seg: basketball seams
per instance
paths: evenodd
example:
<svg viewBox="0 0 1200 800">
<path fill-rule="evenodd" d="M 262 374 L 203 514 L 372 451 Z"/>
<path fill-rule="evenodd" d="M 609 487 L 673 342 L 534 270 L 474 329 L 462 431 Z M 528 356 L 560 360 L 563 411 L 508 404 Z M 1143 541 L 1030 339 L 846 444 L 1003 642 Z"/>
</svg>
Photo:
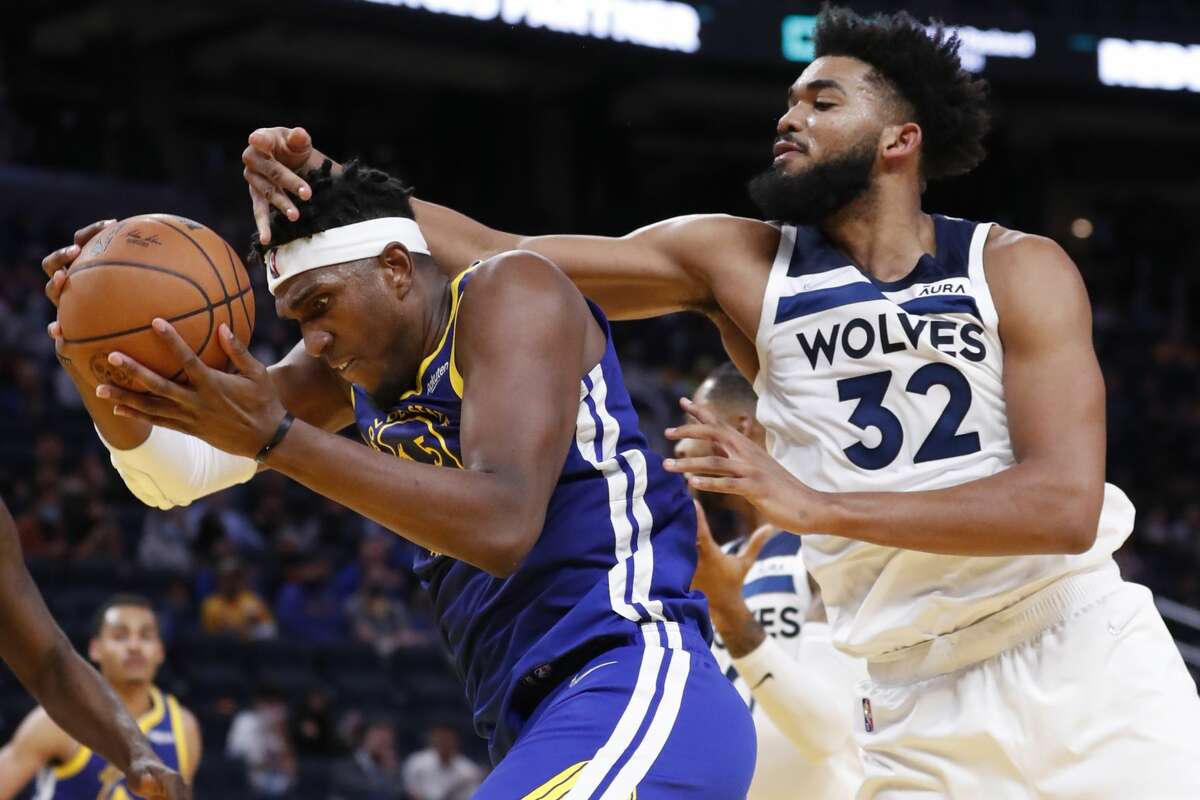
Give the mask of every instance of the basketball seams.
<svg viewBox="0 0 1200 800">
<path fill-rule="evenodd" d="M 152 324 L 146 324 L 132 328 L 95 336 L 79 338 L 63 338 L 63 344 L 85 344 L 128 335 L 145 331 L 151 329 Z M 210 313 L 219 305 L 210 302 L 201 307 L 169 317 L 164 318 L 168 323 L 173 323 L 187 319 L 201 313 Z M 248 287 L 232 298 L 237 299 L 250 292 L 250 287 Z M 209 336 L 211 336 L 212 322 L 210 317 L 209 330 Z M 203 350 L 198 350 L 197 355 Z"/>
<path fill-rule="evenodd" d="M 124 260 L 112 260 L 102 259 L 95 260 L 72 266 L 68 271 L 68 276 L 99 267 L 110 266 L 124 266 L 157 272 L 178 278 L 188 283 L 200 292 L 206 304 L 213 306 L 212 300 L 203 286 L 188 275 L 154 264 Z"/>
<path fill-rule="evenodd" d="M 248 330 L 252 333 L 254 325 L 249 312 L 245 297 L 246 292 L 242 291 L 242 288 L 240 284 L 239 271 L 245 271 L 241 269 L 240 259 L 237 259 L 228 243 L 222 240 L 225 249 L 230 262 L 230 268 L 234 276 L 235 283 L 239 291 L 239 298 L 248 327 Z M 247 273 L 248 284 L 249 289 L 250 277 Z"/>
<path fill-rule="evenodd" d="M 202 256 L 213 272 L 224 296 L 222 301 L 226 307 L 228 323 L 232 331 L 233 324 L 232 303 L 233 299 L 230 295 L 219 270 L 206 251 L 191 235 L 167 221 L 162 216 L 154 215 L 153 219 L 184 237 L 189 243 L 193 245 Z M 197 354 L 205 352 L 209 344 L 214 327 L 214 319 L 210 317 L 209 331 L 203 342 L 196 350 Z"/>
</svg>

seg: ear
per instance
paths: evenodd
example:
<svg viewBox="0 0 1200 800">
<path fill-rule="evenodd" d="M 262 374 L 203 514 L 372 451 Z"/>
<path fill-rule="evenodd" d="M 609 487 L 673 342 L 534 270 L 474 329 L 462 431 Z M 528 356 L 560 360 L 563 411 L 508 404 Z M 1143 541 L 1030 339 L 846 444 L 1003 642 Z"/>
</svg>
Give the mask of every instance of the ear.
<svg viewBox="0 0 1200 800">
<path fill-rule="evenodd" d="M 388 271 L 387 279 L 400 297 L 406 295 L 414 280 L 415 263 L 405 244 L 393 242 L 387 245 L 378 257 L 381 267 Z"/>
<path fill-rule="evenodd" d="M 908 122 L 897 125 L 889 125 L 884 128 L 881 142 L 882 146 L 881 157 L 894 163 L 896 160 L 918 155 L 923 141 L 923 134 L 920 126 L 912 122 Z"/>
<path fill-rule="evenodd" d="M 99 645 L 96 639 L 89 640 L 88 653 L 89 660 L 96 664 L 98 664 L 100 660 L 99 655 Z"/>
<path fill-rule="evenodd" d="M 752 414 L 739 414 L 729 420 L 733 427 L 748 438 L 752 438 L 753 429 L 757 424 Z"/>
</svg>

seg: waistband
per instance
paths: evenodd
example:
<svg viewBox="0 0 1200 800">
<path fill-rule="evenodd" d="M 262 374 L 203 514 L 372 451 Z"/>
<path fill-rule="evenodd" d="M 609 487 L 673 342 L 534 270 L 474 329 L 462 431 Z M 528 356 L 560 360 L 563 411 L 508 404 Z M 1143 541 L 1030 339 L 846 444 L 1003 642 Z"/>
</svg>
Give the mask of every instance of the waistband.
<svg viewBox="0 0 1200 800">
<path fill-rule="evenodd" d="M 867 659 L 867 669 L 873 682 L 883 685 L 904 685 L 927 680 L 935 676 L 954 672 L 1010 649 L 1032 639 L 1049 628 L 1087 610 L 1124 585 L 1116 563 L 1110 561 L 1099 567 L 1065 576 L 1008 607 L 962 629 L 875 659 Z"/>
</svg>

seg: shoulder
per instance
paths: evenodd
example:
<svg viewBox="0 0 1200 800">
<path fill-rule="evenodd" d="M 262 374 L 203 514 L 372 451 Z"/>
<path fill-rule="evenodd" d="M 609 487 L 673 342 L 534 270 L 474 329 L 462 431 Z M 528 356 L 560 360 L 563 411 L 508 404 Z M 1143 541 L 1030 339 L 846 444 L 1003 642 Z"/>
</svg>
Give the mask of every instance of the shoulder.
<svg viewBox="0 0 1200 800">
<path fill-rule="evenodd" d="M 463 291 L 458 328 L 469 332 L 490 330 L 496 319 L 510 320 L 517 317 L 530 327 L 561 325 L 573 317 L 583 321 L 585 317 L 579 313 L 586 308 L 582 295 L 566 275 L 549 259 L 532 251 L 516 250 L 496 255 L 479 264 L 469 276 L 470 283 Z"/>
<path fill-rule="evenodd" d="M 989 283 L 997 282 L 1005 284 L 1032 278 L 1078 281 L 1079 271 L 1071 258 L 1059 244 L 1050 238 L 1008 229 L 995 225 L 989 233 L 984 252 L 984 261 Z"/>
<path fill-rule="evenodd" d="M 988 237 L 984 252 L 985 274 L 1000 321 L 1002 337 L 1011 337 L 1014 331 L 1043 325 L 1053 319 L 1064 321 L 1086 317 L 1090 321 L 1090 307 L 1083 279 L 1075 263 L 1058 243 L 1049 238 L 994 226 Z"/>
<path fill-rule="evenodd" d="M 38 707 L 28 714 L 19 727 L 12 741 L 12 746 L 43 756 L 48 760 L 53 759 L 66 762 L 79 750 L 80 745 L 67 734 L 49 715 L 43 707 Z"/>
</svg>

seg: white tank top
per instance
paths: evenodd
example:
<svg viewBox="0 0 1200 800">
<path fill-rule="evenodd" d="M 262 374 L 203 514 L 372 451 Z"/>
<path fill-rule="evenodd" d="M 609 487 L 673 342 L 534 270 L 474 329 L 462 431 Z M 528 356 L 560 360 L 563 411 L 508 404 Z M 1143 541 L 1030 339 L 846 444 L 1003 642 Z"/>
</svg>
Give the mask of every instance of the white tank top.
<svg viewBox="0 0 1200 800">
<path fill-rule="evenodd" d="M 936 256 L 924 255 L 907 278 L 890 283 L 874 280 L 851 263 L 816 227 L 782 226 L 779 248 L 767 286 L 756 344 L 761 369 L 756 380 L 758 420 L 765 426 L 770 453 L 801 481 L 820 491 L 921 491 L 949 487 L 992 475 L 1014 464 L 1006 414 L 1002 352 L 997 315 L 984 273 L 983 250 L 991 225 L 935 215 Z M 822 589 L 837 647 L 854 656 L 874 657 L 954 631 L 1006 607 L 1064 575 L 1108 562 L 1132 529 L 1134 507 L 1118 488 L 1107 484 L 1096 543 L 1085 554 L 994 557 L 949 556 L 885 547 L 829 535 L 811 534 L 804 537 L 805 562 Z"/>
</svg>

